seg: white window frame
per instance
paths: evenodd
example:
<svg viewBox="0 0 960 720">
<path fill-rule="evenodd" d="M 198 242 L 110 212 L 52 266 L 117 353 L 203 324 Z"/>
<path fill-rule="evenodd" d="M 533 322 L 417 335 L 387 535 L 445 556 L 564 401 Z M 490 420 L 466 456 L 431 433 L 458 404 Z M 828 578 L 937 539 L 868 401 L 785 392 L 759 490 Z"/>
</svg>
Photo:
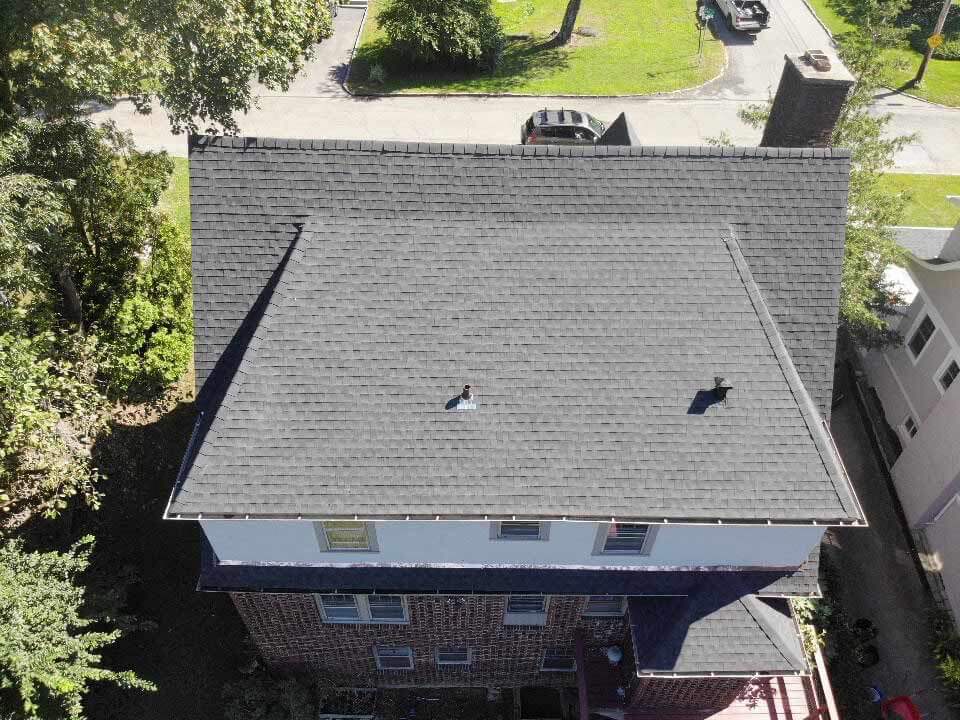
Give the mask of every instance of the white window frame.
<svg viewBox="0 0 960 720">
<path fill-rule="evenodd" d="M 936 334 L 940 329 L 940 325 L 928 311 L 925 304 L 912 324 L 909 332 L 905 337 L 905 347 L 908 356 L 915 367 L 924 353 L 931 344 Z M 934 330 L 918 354 L 915 355 L 910 344 L 914 336 L 925 318 L 929 318 L 930 322 L 934 325 Z"/>
<path fill-rule="evenodd" d="M 363 522 L 367 540 L 367 548 L 345 548 L 331 547 L 327 537 L 327 525 L 334 525 L 338 522 L 358 522 L 356 521 L 319 521 L 314 523 L 314 527 L 321 552 L 353 553 L 374 553 L 379 552 L 379 548 L 376 533 L 375 523 L 371 522 Z"/>
<path fill-rule="evenodd" d="M 436 663 L 438 667 L 468 667 L 472 665 L 473 661 L 473 650 L 467 646 L 442 646 L 436 648 L 435 655 Z M 461 649 L 465 650 L 467 660 L 463 662 L 454 662 L 441 660 L 440 655 L 442 651 L 457 651 Z"/>
<path fill-rule="evenodd" d="M 629 556 L 633 557 L 644 556 L 649 556 L 652 551 L 659 525 L 647 523 L 635 523 L 631 522 L 617 523 L 598 523 L 598 526 L 592 555 L 619 556 Z M 615 550 L 609 551 L 605 549 L 608 534 L 610 526 L 615 524 L 627 524 L 646 525 L 647 529 L 642 546 L 639 551 L 629 550 Z"/>
<path fill-rule="evenodd" d="M 907 414 L 899 426 L 902 438 L 908 443 L 911 442 L 919 431 L 919 424 L 912 414 Z M 907 428 L 907 421 L 912 420 L 916 429 L 916 433 L 912 437 Z"/>
<path fill-rule="evenodd" d="M 503 625 L 509 625 L 532 626 L 546 626 L 550 607 L 550 596 L 536 593 L 515 593 L 507 596 Z M 542 612 L 518 612 L 510 610 L 510 599 L 515 596 L 518 597 L 540 597 L 543 599 Z"/>
<path fill-rule="evenodd" d="M 944 387 L 941 380 L 951 363 L 956 363 L 960 367 L 960 360 L 951 351 L 937 370 L 934 376 L 934 381 L 941 395 L 945 394 L 948 389 Z M 953 384 L 960 383 L 960 374 L 958 377 L 954 379 Z"/>
<path fill-rule="evenodd" d="M 373 647 L 373 653 L 376 664 L 378 670 L 389 672 L 393 671 L 402 672 L 412 671 L 415 666 L 415 656 L 413 648 L 409 646 L 382 646 L 378 645 Z M 404 650 L 408 652 L 404 655 L 409 659 L 409 667 L 402 668 L 392 667 L 383 667 L 381 664 L 380 650 Z M 392 655 L 389 657 L 402 657 L 402 655 Z"/>
<path fill-rule="evenodd" d="M 544 649 L 540 659 L 540 672 L 577 672 L 577 665 L 575 656 L 571 654 L 572 655 L 561 654 L 560 651 Z M 569 658 L 571 661 L 571 666 L 568 668 L 548 668 L 544 667 L 548 654 L 558 658 Z"/>
<path fill-rule="evenodd" d="M 496 541 L 501 541 L 512 542 L 516 541 L 523 542 L 530 542 L 545 541 L 549 540 L 549 535 L 550 523 L 537 521 L 495 521 L 490 523 L 490 539 Z M 511 522 L 537 522 L 539 529 L 539 533 L 537 537 L 531 537 L 503 536 L 501 526 Z"/>
<path fill-rule="evenodd" d="M 594 596 L 586 595 L 583 610 L 581 614 L 584 617 L 591 617 L 606 618 L 621 617 L 624 615 L 626 603 L 626 596 Z M 618 612 L 589 612 L 588 606 L 592 597 L 602 598 L 608 600 L 619 599 L 620 603 Z"/>
<path fill-rule="evenodd" d="M 394 593 L 374 593 L 374 594 L 400 598 L 403 611 L 403 619 L 374 619 L 371 614 L 369 602 L 370 595 L 361 595 L 345 593 L 315 593 L 315 600 L 324 623 L 331 624 L 369 624 L 384 625 L 391 624 L 395 625 L 404 624 L 409 624 L 409 608 L 406 596 Z M 329 595 L 349 595 L 353 597 L 359 614 L 359 619 L 347 619 L 329 618 L 323 604 L 323 597 Z"/>
</svg>

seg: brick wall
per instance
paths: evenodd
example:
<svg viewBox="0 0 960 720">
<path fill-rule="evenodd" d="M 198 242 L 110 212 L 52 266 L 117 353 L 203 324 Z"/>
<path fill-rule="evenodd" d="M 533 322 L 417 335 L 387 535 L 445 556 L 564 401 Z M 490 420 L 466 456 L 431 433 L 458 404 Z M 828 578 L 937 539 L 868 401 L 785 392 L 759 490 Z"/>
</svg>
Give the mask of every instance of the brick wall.
<svg viewBox="0 0 960 720">
<path fill-rule="evenodd" d="M 639 678 L 631 693 L 629 709 L 639 711 L 650 708 L 664 707 L 703 710 L 717 710 L 725 708 L 733 702 L 750 681 L 749 678 Z"/>
<path fill-rule="evenodd" d="M 388 686 L 392 685 L 514 687 L 529 685 L 576 685 L 575 673 L 541 673 L 539 667 L 544 649 L 559 649 L 574 656 L 575 633 L 582 632 L 587 648 L 624 643 L 626 630 L 623 618 L 581 618 L 584 597 L 551 597 L 545 627 L 503 625 L 506 596 L 408 596 L 409 624 L 325 624 L 312 594 L 233 593 L 232 598 L 267 663 L 276 669 L 321 671 L 328 675 L 347 677 L 354 686 Z M 414 671 L 378 671 L 372 649 L 377 644 L 413 647 Z M 439 646 L 467 646 L 473 651 L 473 663 L 470 667 L 437 666 L 434 653 Z"/>
</svg>

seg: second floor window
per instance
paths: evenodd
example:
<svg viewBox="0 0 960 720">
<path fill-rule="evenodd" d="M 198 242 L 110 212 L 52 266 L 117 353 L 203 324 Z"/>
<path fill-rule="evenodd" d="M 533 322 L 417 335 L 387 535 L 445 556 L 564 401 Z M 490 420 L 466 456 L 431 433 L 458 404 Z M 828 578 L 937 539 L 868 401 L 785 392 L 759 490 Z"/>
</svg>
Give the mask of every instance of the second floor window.
<svg viewBox="0 0 960 720">
<path fill-rule="evenodd" d="M 331 594 L 316 596 L 324 621 L 328 623 L 357 624 L 395 624 L 408 622 L 407 608 L 403 596 L 399 595 L 360 595 Z"/>
<path fill-rule="evenodd" d="M 545 540 L 546 536 L 544 524 L 536 521 L 503 521 L 496 523 L 496 538 L 504 540 Z"/>
<path fill-rule="evenodd" d="M 599 617 L 610 616 L 623 616 L 623 610 L 624 600 L 623 596 L 588 596 L 582 612 L 583 616 L 595 616 Z"/>
<path fill-rule="evenodd" d="M 929 316 L 925 316 L 911 337 L 908 344 L 911 352 L 914 358 L 918 358 L 934 333 L 936 328 Z"/>
<path fill-rule="evenodd" d="M 521 595 L 509 595 L 504 620 L 504 625 L 539 626 L 545 626 L 547 622 L 547 610 L 548 600 L 546 595 Z"/>
</svg>

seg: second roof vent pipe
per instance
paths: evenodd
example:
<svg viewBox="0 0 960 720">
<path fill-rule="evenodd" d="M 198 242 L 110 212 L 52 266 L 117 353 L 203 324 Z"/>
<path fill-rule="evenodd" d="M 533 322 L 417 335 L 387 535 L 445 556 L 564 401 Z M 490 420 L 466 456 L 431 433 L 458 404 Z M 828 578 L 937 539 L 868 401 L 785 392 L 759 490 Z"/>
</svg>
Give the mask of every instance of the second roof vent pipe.
<svg viewBox="0 0 960 720">
<path fill-rule="evenodd" d="M 718 401 L 725 402 L 728 392 L 733 389 L 733 385 L 723 377 L 715 376 L 715 384 L 713 392 Z"/>
<path fill-rule="evenodd" d="M 458 410 L 471 410 L 476 409 L 476 405 L 470 384 L 465 384 L 458 400 L 457 407 Z"/>
</svg>

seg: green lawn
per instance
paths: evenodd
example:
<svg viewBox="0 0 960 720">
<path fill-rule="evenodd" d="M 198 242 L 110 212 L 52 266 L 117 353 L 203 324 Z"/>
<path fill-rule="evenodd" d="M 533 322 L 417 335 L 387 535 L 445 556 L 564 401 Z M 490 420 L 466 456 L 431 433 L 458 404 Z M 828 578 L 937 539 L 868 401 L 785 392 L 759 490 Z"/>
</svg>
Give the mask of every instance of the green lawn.
<svg viewBox="0 0 960 720">
<path fill-rule="evenodd" d="M 894 68 L 887 83 L 894 89 L 900 89 L 931 101 L 954 107 L 960 107 L 960 60 L 932 60 L 927 70 L 923 86 L 919 87 L 905 87 L 915 75 L 923 56 L 911 48 L 907 47 L 888 50 Z M 809 0 L 817 15 L 835 36 L 854 30 L 854 25 L 846 19 L 838 9 L 834 0 Z M 960 8 L 951 11 L 960 12 Z"/>
<path fill-rule="evenodd" d="M 467 74 L 445 71 L 413 71 L 393 55 L 375 17 L 384 0 L 371 0 L 361 39 L 351 70 L 351 88 L 357 92 L 437 92 L 597 95 L 642 94 L 671 91 L 698 85 L 718 75 L 724 63 L 725 53 L 722 44 L 705 31 L 702 62 L 697 60 L 698 32 L 695 20 L 696 0 L 592 0 L 582 6 L 576 27 L 597 30 L 596 38 L 575 34 L 569 45 L 561 48 L 542 48 L 553 30 L 559 27 L 567 0 L 494 0 L 494 6 L 511 38 L 496 72 Z M 380 63 L 387 75 L 384 85 L 366 85 L 370 66 Z"/>
<path fill-rule="evenodd" d="M 960 175 L 901 174 L 887 173 L 883 178 L 884 184 L 892 190 L 909 192 L 910 198 L 901 224 L 910 226 L 933 227 L 953 227 L 960 219 L 960 208 L 946 199 L 947 195 L 960 195 Z"/>
<path fill-rule="evenodd" d="M 186 237 L 190 238 L 190 209 L 189 186 L 189 163 L 187 158 L 173 157 L 175 166 L 170 185 L 161 198 L 159 207 L 167 212 Z"/>
</svg>

